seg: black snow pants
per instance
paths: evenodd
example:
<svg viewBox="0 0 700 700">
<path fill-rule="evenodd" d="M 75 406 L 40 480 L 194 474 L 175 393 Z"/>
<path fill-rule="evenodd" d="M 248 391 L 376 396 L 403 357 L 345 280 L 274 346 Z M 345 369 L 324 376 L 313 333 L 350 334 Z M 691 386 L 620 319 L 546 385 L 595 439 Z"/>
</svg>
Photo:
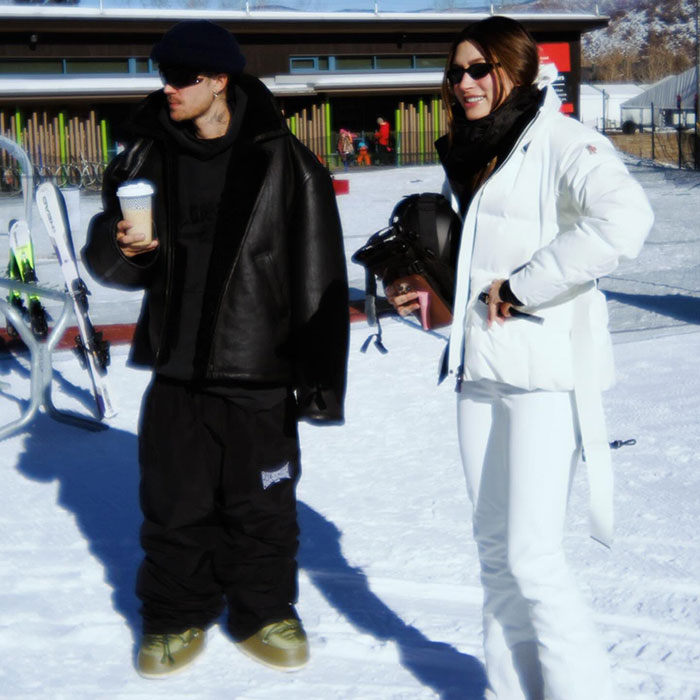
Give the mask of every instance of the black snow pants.
<svg viewBox="0 0 700 700">
<path fill-rule="evenodd" d="M 145 555 L 137 581 L 137 593 L 142 602 L 144 633 L 176 633 L 192 627 L 207 628 L 228 605 L 228 627 L 235 640 L 245 639 L 267 623 L 296 616 L 298 531 L 295 490 L 300 473 L 299 447 L 293 396 L 272 406 L 254 407 L 221 396 L 195 391 L 181 384 L 155 377 L 145 398 L 141 414 L 139 446 L 141 473 L 140 499 L 144 519 L 140 539 Z"/>
</svg>

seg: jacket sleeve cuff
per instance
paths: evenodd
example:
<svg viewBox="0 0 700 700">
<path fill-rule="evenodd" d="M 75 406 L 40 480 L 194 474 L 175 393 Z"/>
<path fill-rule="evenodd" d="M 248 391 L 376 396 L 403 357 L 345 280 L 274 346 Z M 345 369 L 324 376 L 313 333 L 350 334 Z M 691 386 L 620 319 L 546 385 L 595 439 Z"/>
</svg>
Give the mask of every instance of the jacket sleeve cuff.
<svg viewBox="0 0 700 700">
<path fill-rule="evenodd" d="M 501 286 L 499 290 L 499 295 L 502 301 L 510 304 L 514 306 L 523 306 L 523 304 L 516 296 L 511 289 L 510 280 L 506 280 Z"/>
<path fill-rule="evenodd" d="M 341 425 L 345 424 L 342 402 L 338 401 L 335 390 L 316 388 L 303 393 L 299 391 L 297 396 L 298 410 L 298 419 L 314 425 Z"/>
</svg>

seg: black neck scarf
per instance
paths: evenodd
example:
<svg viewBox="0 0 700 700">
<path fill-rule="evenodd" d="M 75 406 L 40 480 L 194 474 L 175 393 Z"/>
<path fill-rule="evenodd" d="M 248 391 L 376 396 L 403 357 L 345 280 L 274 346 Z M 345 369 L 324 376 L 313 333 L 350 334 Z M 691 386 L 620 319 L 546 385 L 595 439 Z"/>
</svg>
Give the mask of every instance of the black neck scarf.
<svg viewBox="0 0 700 700">
<path fill-rule="evenodd" d="M 456 105 L 453 111 L 454 125 L 452 143 L 444 136 L 439 149 L 442 163 L 453 190 L 459 198 L 463 213 L 473 194 L 472 188 L 478 174 L 482 172 L 495 157 L 497 166 L 508 155 L 520 135 L 535 116 L 544 96 L 544 92 L 533 86 L 514 88 L 503 103 L 495 110 L 481 119 L 468 120 L 461 106 Z"/>
</svg>

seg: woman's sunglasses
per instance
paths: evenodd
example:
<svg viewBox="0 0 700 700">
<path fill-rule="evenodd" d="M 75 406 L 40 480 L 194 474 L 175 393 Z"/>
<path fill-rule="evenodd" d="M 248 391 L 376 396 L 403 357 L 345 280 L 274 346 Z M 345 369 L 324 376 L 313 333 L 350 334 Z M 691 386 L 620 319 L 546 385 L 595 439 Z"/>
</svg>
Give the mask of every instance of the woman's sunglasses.
<svg viewBox="0 0 700 700">
<path fill-rule="evenodd" d="M 478 62 L 467 67 L 457 66 L 453 66 L 446 71 L 447 80 L 453 86 L 461 82 L 466 72 L 473 80 L 478 80 L 487 76 L 496 67 L 501 64 L 486 62 Z"/>
<path fill-rule="evenodd" d="M 184 68 L 161 68 L 160 73 L 163 83 L 169 85 L 175 89 L 179 89 L 201 83 L 203 79 L 198 71 Z"/>
</svg>

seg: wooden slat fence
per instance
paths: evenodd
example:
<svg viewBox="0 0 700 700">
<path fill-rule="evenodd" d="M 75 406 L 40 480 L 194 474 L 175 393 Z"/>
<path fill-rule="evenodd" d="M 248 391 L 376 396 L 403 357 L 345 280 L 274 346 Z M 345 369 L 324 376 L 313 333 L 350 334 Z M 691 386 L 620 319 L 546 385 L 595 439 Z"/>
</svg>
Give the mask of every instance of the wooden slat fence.
<svg viewBox="0 0 700 700">
<path fill-rule="evenodd" d="M 25 150 L 36 168 L 56 169 L 60 164 L 75 164 L 80 165 L 85 161 L 93 163 L 105 163 L 108 159 L 104 146 L 106 139 L 106 123 L 98 120 L 95 111 L 91 110 L 86 116 L 67 117 L 64 113 L 52 114 L 46 111 L 33 111 L 27 114 L 6 110 L 0 110 L 0 133 L 19 143 Z M 0 156 L 3 167 L 8 165 L 11 158 L 3 149 Z"/>
</svg>

